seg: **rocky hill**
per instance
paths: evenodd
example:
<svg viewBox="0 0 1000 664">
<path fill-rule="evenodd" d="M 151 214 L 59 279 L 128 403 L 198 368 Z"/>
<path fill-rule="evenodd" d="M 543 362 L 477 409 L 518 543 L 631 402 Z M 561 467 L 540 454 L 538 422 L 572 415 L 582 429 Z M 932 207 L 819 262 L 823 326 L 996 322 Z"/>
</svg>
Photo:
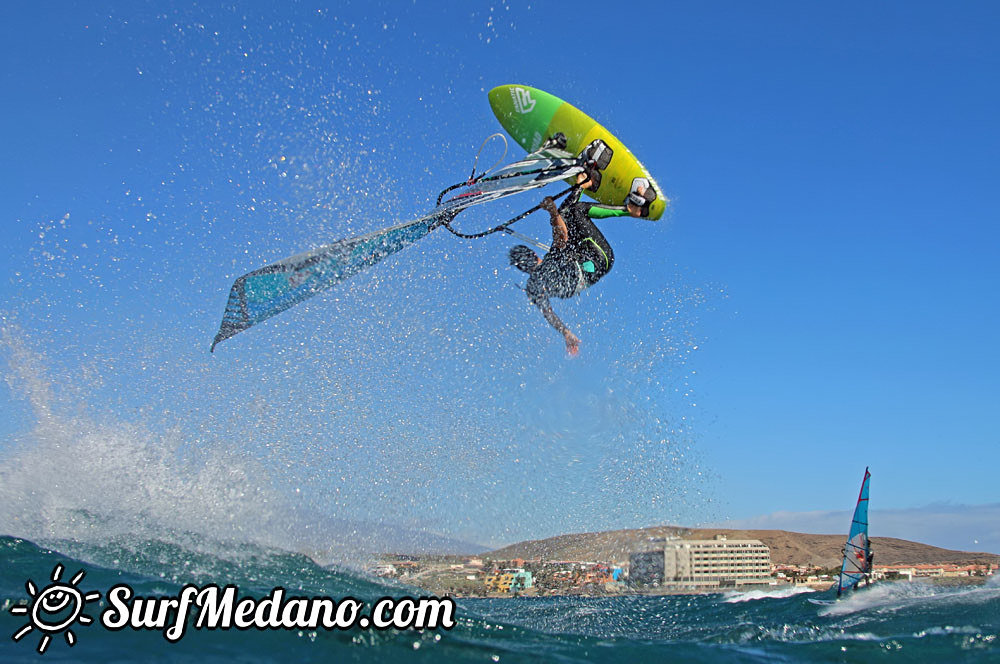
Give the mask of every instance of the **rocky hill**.
<svg viewBox="0 0 1000 664">
<path fill-rule="evenodd" d="M 521 542 L 484 554 L 485 558 L 500 560 L 519 558 L 531 560 L 579 560 L 617 562 L 627 562 L 631 552 L 655 549 L 665 538 L 698 539 L 711 539 L 720 533 L 731 539 L 758 539 L 770 548 L 772 562 L 776 564 L 814 565 L 826 568 L 838 566 L 841 560 L 841 552 L 846 539 L 844 535 L 815 535 L 776 530 L 695 529 L 670 526 L 660 526 L 650 528 L 564 535 L 545 539 Z M 876 565 L 903 564 L 949 564 L 989 563 L 1000 564 L 1000 554 L 955 551 L 895 538 L 873 537 L 872 542 Z"/>
</svg>

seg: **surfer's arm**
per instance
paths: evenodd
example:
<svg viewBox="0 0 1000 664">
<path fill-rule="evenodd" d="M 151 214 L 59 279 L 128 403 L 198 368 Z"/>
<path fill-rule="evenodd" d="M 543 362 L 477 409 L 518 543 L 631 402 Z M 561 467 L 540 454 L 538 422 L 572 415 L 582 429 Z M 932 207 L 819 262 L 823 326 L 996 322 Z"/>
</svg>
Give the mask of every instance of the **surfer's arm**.
<svg viewBox="0 0 1000 664">
<path fill-rule="evenodd" d="M 579 349 L 580 341 L 555 313 L 547 299 L 538 304 L 547 322 L 563 336 L 566 346 L 567 352 L 571 355 L 576 355 Z"/>
<path fill-rule="evenodd" d="M 580 341 L 559 318 L 554 311 L 547 297 L 534 298 L 534 303 L 538 306 L 547 322 L 562 335 L 566 344 L 567 352 L 571 355 L 576 355 L 579 349 Z"/>
<path fill-rule="evenodd" d="M 542 203 L 542 208 L 549 212 L 550 216 L 550 222 L 552 229 L 552 249 L 560 249 L 565 248 L 568 242 L 568 230 L 565 222 L 560 212 L 556 207 L 552 197 L 546 197 Z"/>
</svg>

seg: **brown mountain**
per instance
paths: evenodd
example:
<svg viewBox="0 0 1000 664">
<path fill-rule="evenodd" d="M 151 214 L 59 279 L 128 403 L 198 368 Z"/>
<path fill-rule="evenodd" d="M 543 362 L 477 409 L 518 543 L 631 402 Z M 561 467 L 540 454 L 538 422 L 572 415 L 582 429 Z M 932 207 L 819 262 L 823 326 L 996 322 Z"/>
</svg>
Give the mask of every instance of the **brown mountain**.
<svg viewBox="0 0 1000 664">
<path fill-rule="evenodd" d="M 627 562 L 631 552 L 653 549 L 666 538 L 677 537 L 684 539 L 711 539 L 720 533 L 731 539 L 758 539 L 770 548 L 772 562 L 776 564 L 809 565 L 831 568 L 840 565 L 845 535 L 818 535 L 775 530 L 696 529 L 670 526 L 659 526 L 649 528 L 564 535 L 544 539 L 521 542 L 484 554 L 483 557 L 496 560 L 527 559 Z M 952 564 L 989 563 L 1000 564 L 1000 555 L 949 550 L 896 538 L 873 537 L 872 544 L 876 564 Z"/>
</svg>

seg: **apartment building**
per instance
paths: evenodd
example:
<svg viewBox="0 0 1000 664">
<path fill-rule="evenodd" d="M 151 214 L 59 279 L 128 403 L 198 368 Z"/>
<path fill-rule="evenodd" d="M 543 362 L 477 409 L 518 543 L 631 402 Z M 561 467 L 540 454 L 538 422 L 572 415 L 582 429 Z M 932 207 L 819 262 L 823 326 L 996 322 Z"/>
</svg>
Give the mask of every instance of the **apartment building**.
<svg viewBox="0 0 1000 664">
<path fill-rule="evenodd" d="M 729 587 L 770 584 L 772 567 L 769 548 L 758 540 L 729 540 L 722 535 L 712 540 L 677 540 L 665 542 L 654 550 L 630 554 L 629 582 L 634 585 L 654 585 L 696 588 Z"/>
</svg>

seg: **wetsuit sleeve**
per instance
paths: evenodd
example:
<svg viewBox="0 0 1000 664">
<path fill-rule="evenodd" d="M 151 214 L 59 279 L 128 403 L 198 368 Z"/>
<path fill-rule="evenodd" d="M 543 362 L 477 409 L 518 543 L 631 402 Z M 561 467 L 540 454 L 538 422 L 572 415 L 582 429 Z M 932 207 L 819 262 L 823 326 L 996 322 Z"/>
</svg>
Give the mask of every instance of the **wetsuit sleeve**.
<svg viewBox="0 0 1000 664">
<path fill-rule="evenodd" d="M 629 212 L 625 207 L 617 206 L 591 205 L 587 213 L 590 218 L 595 219 L 601 219 L 625 216 L 629 216 Z"/>
</svg>

